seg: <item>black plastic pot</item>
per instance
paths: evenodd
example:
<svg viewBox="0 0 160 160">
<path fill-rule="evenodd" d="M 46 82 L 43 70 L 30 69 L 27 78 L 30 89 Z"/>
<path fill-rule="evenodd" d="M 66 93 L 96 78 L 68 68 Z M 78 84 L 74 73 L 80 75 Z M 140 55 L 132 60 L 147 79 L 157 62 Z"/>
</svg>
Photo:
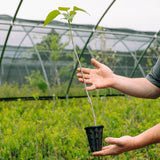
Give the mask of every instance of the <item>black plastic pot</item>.
<svg viewBox="0 0 160 160">
<path fill-rule="evenodd" d="M 104 126 L 100 125 L 102 126 L 95 126 L 87 127 L 85 128 L 89 143 L 91 151 L 92 152 L 98 151 L 102 150 L 102 144 L 103 130 Z"/>
</svg>

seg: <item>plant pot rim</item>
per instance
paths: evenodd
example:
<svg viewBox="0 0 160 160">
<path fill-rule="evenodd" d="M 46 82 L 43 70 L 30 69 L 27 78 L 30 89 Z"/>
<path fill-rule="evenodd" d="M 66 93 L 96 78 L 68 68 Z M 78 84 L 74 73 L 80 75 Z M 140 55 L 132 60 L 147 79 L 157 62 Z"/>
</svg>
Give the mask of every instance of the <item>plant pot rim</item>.
<svg viewBox="0 0 160 160">
<path fill-rule="evenodd" d="M 85 127 L 85 129 L 94 128 L 104 128 L 104 126 L 103 125 L 99 125 L 97 126 L 93 126 Z"/>
</svg>

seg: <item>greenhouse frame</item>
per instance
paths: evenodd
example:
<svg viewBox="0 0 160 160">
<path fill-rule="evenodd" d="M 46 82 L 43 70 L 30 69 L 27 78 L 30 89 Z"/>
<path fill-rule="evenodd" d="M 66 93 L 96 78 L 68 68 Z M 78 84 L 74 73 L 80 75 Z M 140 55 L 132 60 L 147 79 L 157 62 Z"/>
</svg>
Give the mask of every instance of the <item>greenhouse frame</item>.
<svg viewBox="0 0 160 160">
<path fill-rule="evenodd" d="M 1 76 L 0 82 L 1 86 L 5 83 L 17 83 L 21 85 L 27 83 L 26 77 L 31 77 L 31 73 L 34 71 L 40 73 L 48 86 L 49 94 L 50 96 L 54 94 L 50 86 L 59 85 L 65 82 L 69 82 L 74 71 L 76 61 L 72 58 L 70 54 L 73 53 L 73 48 L 69 36 L 68 24 L 63 22 L 55 21 L 51 22 L 47 27 L 43 27 L 43 21 L 37 21 L 21 19 L 17 18 L 13 24 L 11 23 L 14 18 L 6 15 L 0 15 L 0 47 L 4 54 L 3 59 L 1 53 L 1 68 L 0 72 Z M 80 55 L 83 48 L 91 33 L 93 34 L 84 52 L 83 57 L 85 65 L 91 67 L 90 60 L 91 58 L 95 58 L 101 62 L 109 66 L 115 73 L 126 76 L 145 77 L 151 67 L 155 62 L 160 52 L 160 37 L 158 33 L 152 32 L 145 32 L 128 29 L 116 28 L 106 28 L 98 26 L 96 31 L 93 25 L 82 25 L 72 24 L 75 45 L 77 46 Z M 56 50 L 56 46 L 47 46 L 47 37 L 53 35 L 57 35 L 57 47 L 61 48 Z M 9 29 L 12 25 L 12 29 L 6 46 L 4 46 Z M 63 72 L 64 68 L 68 69 L 70 76 L 64 76 Z M 56 53 L 52 53 L 52 50 L 48 47 L 53 47 Z M 53 58 L 57 53 L 59 56 Z M 55 38 L 54 36 L 49 38 Z"/>
</svg>

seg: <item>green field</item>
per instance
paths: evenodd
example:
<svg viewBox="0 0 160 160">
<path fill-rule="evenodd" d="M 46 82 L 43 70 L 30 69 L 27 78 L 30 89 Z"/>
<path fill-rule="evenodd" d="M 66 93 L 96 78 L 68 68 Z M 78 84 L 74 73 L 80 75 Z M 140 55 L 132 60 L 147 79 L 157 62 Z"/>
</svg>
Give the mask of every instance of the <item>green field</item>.
<svg viewBox="0 0 160 160">
<path fill-rule="evenodd" d="M 99 159 L 93 157 L 90 152 L 87 139 L 84 128 L 88 126 L 94 125 L 91 108 L 86 99 L 70 99 L 67 103 L 65 100 L 45 101 L 23 101 L 19 100 L 14 102 L 0 102 L 0 159 L 3 160 L 13 159 L 20 160 L 43 160 L 78 160 Z M 109 136 L 116 137 L 120 137 L 124 135 L 129 135 L 134 136 L 160 122 L 160 111 L 159 99 L 155 100 L 150 100 L 127 97 L 106 97 L 102 98 L 92 98 L 95 110 L 97 125 L 104 125 L 103 142 L 105 137 Z M 130 160 L 153 159 L 158 160 L 160 156 L 160 144 L 154 144 L 138 150 L 132 151 L 116 156 L 101 157 L 100 159 Z"/>
</svg>

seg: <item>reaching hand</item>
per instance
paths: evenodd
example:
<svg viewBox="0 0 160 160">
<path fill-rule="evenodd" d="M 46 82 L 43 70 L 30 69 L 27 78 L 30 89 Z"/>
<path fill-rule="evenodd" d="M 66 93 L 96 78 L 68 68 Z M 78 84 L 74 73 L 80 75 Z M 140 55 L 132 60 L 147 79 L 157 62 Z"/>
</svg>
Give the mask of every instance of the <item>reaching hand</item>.
<svg viewBox="0 0 160 160">
<path fill-rule="evenodd" d="M 118 154 L 132 150 L 136 148 L 134 141 L 134 137 L 128 136 L 124 136 L 120 138 L 115 138 L 109 137 L 105 139 L 105 142 L 113 145 L 110 145 L 103 147 L 101 151 L 94 152 L 93 155 L 94 156 L 98 156 L 113 155 L 118 155 Z"/>
<path fill-rule="evenodd" d="M 105 64 L 100 63 L 94 59 L 91 59 L 91 62 L 97 69 L 82 68 L 82 71 L 84 74 L 85 83 L 88 84 L 93 84 L 89 87 L 87 87 L 87 90 L 91 90 L 105 88 L 111 87 L 113 83 L 113 75 L 114 75 L 111 69 L 104 65 Z M 84 83 L 83 78 L 81 73 L 79 73 L 78 72 L 77 77 L 79 77 L 79 81 L 83 83 Z M 78 68 L 77 71 L 80 72 L 81 72 L 80 68 Z"/>
</svg>

